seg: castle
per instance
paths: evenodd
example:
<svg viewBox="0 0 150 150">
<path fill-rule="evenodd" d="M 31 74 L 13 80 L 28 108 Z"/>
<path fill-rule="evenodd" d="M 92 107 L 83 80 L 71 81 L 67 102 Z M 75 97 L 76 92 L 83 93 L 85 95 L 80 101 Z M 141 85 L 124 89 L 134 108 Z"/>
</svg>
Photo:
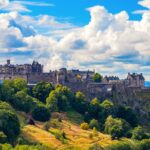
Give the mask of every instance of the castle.
<svg viewBox="0 0 150 150">
<path fill-rule="evenodd" d="M 60 70 L 45 72 L 43 72 L 43 65 L 35 61 L 34 60 L 32 64 L 16 65 L 11 64 L 10 60 L 7 60 L 6 64 L 4 65 L 0 65 L 0 80 L 2 81 L 8 79 L 13 79 L 19 77 L 23 78 L 27 81 L 29 85 L 33 85 L 37 83 L 38 82 L 43 81 L 52 83 L 53 85 L 58 84 L 60 84 L 65 85 L 69 87 L 75 92 L 80 90 L 81 91 L 88 94 L 93 97 L 98 95 L 99 94 L 103 95 L 104 97 L 107 95 L 112 94 L 112 90 L 115 85 L 122 85 L 126 87 L 132 88 L 136 88 L 140 89 L 144 88 L 145 79 L 144 78 L 142 74 L 138 74 L 134 73 L 132 74 L 128 73 L 128 75 L 126 79 L 122 80 L 119 79 L 119 77 L 113 76 L 105 76 L 100 83 L 98 81 L 98 83 L 93 81 L 93 77 L 95 73 L 94 71 L 88 71 L 90 70 L 85 71 L 75 70 L 68 70 L 65 68 L 61 68 Z"/>
</svg>

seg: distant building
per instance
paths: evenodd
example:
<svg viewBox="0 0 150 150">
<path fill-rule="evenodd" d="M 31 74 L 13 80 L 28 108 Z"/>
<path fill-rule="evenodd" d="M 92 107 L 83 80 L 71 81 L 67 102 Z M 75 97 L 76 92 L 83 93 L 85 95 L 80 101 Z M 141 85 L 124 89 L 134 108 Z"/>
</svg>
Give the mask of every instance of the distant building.
<svg viewBox="0 0 150 150">
<path fill-rule="evenodd" d="M 115 83 L 119 81 L 120 81 L 119 77 L 115 76 L 106 76 L 103 78 L 103 82 L 106 83 Z"/>
<path fill-rule="evenodd" d="M 133 74 L 128 73 L 127 80 L 126 81 L 126 85 L 129 87 L 144 87 L 145 83 L 145 78 L 144 78 L 142 73 L 140 74 L 133 73 Z"/>
<path fill-rule="evenodd" d="M 35 61 L 34 60 L 32 64 L 15 65 L 11 64 L 11 60 L 7 60 L 6 64 L 4 65 L 0 65 L 0 82 L 1 82 L 6 79 L 13 79 L 19 77 L 24 78 L 28 83 L 28 85 L 34 85 L 38 82 L 43 81 L 52 83 L 53 85 L 58 84 L 66 85 L 72 89 L 75 89 L 72 91 L 77 91 L 79 90 L 84 91 L 87 89 L 93 93 L 97 91 L 97 93 L 102 92 L 109 92 L 111 91 L 113 86 L 116 85 L 122 85 L 126 87 L 133 87 L 140 88 L 144 87 L 145 80 L 142 74 L 137 74 L 135 73 L 131 74 L 129 73 L 126 79 L 122 80 L 118 79 L 120 78 L 116 76 L 105 76 L 100 83 L 97 83 L 93 81 L 93 77 L 95 73 L 95 71 L 91 71 L 87 70 L 88 71 L 72 70 L 67 70 L 66 68 L 62 68 L 59 70 L 47 72 L 48 73 L 43 72 L 43 66 L 39 62 Z"/>
</svg>

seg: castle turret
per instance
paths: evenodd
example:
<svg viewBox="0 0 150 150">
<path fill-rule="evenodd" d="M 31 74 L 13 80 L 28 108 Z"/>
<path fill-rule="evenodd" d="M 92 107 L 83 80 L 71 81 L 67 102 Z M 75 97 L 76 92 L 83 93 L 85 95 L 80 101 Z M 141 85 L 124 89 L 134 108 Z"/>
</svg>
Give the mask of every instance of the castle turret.
<svg viewBox="0 0 150 150">
<path fill-rule="evenodd" d="M 10 65 L 10 59 L 7 60 L 7 65 Z"/>
</svg>

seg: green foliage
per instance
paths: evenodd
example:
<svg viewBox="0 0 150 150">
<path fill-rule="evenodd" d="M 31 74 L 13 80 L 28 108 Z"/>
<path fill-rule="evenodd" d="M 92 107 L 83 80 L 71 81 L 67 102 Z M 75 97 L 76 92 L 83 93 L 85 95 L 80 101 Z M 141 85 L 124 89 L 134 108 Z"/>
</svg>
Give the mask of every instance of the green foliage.
<svg viewBox="0 0 150 150">
<path fill-rule="evenodd" d="M 73 98 L 73 95 L 69 88 L 65 87 L 67 86 L 58 85 L 54 88 L 56 89 L 52 91 L 47 99 L 46 98 L 47 105 L 50 109 L 51 112 L 56 111 L 66 111 L 70 106 L 70 104 Z"/>
<path fill-rule="evenodd" d="M 67 111 L 67 116 L 71 122 L 78 124 L 81 124 L 82 123 L 84 119 L 82 115 L 76 111 L 72 109 L 71 109 Z"/>
<path fill-rule="evenodd" d="M 26 93 L 24 91 L 20 91 L 16 93 L 13 98 L 12 104 L 17 110 L 27 112 L 25 113 L 31 112 L 31 111 L 35 106 L 37 104 L 37 100 L 30 96 Z"/>
<path fill-rule="evenodd" d="M 35 106 L 35 107 L 32 112 L 32 116 L 35 120 L 43 122 L 48 121 L 50 117 L 50 113 L 47 107 L 43 105 L 39 105 Z"/>
<path fill-rule="evenodd" d="M 46 82 L 40 82 L 36 84 L 33 88 L 32 92 L 34 97 L 40 100 L 40 101 L 45 103 L 46 101 L 46 99 L 51 91 L 53 90 L 53 88 L 51 84 Z"/>
<path fill-rule="evenodd" d="M 50 125 L 50 123 L 49 122 L 45 122 L 43 126 L 43 129 L 47 131 L 49 131 Z"/>
<path fill-rule="evenodd" d="M 137 150 L 150 150 L 150 139 L 147 139 L 140 141 L 137 146 Z"/>
<path fill-rule="evenodd" d="M 81 124 L 80 127 L 80 128 L 84 130 L 88 130 L 89 128 L 89 127 L 88 123 L 85 123 L 85 122 Z"/>
<path fill-rule="evenodd" d="M 12 145 L 8 144 L 2 144 L 1 146 L 1 150 L 13 150 L 13 149 Z"/>
<path fill-rule="evenodd" d="M 58 119 L 51 119 L 49 123 L 50 127 L 56 128 L 60 128 L 61 126 L 61 125 Z"/>
<path fill-rule="evenodd" d="M 100 105 L 101 108 L 99 112 L 98 111 L 99 119 L 102 123 L 104 123 L 106 118 L 110 115 L 114 116 L 114 105 L 111 101 L 106 99 L 106 100 L 103 101 Z"/>
<path fill-rule="evenodd" d="M 131 108 L 126 106 L 119 106 L 117 109 L 116 113 L 116 117 L 124 119 L 129 123 L 131 123 L 129 124 L 133 127 L 137 126 L 138 122 L 138 117 L 137 116 Z"/>
<path fill-rule="evenodd" d="M 42 145 L 37 145 L 33 146 L 27 145 L 18 145 L 13 149 L 16 150 L 49 150 L 51 149 Z"/>
<path fill-rule="evenodd" d="M 7 110 L 14 111 L 10 104 L 9 103 L 0 101 L 0 109 L 2 109 Z"/>
<path fill-rule="evenodd" d="M 20 131 L 20 124 L 18 119 L 16 115 L 16 114 L 13 113 L 13 112 L 5 110 L 0 110 L 0 131 L 4 131 L 3 132 L 7 137 L 9 142 L 14 142 L 18 135 L 19 135 Z"/>
<path fill-rule="evenodd" d="M 92 130 L 94 127 L 98 130 L 99 128 L 99 122 L 97 120 L 93 119 L 92 119 L 89 124 L 89 126 Z"/>
<path fill-rule="evenodd" d="M 7 136 L 2 132 L 0 132 L 0 143 L 6 143 L 7 141 Z"/>
<path fill-rule="evenodd" d="M 138 140 L 142 140 L 145 136 L 145 135 L 144 131 L 141 126 L 137 126 L 139 127 L 135 127 L 132 132 L 132 138 Z"/>
<path fill-rule="evenodd" d="M 80 113 L 82 113 L 82 114 L 86 112 L 87 110 L 87 105 L 88 105 L 86 97 L 83 93 L 79 91 L 80 92 L 77 92 L 75 96 L 75 100 L 73 105 L 75 109 L 76 110 Z"/>
<path fill-rule="evenodd" d="M 101 82 L 102 81 L 102 77 L 99 73 L 95 73 L 93 77 L 93 81 L 96 82 Z"/>
<path fill-rule="evenodd" d="M 98 113 L 101 109 L 99 100 L 96 98 L 94 98 L 90 103 L 88 109 L 90 115 L 95 118 L 98 118 Z"/>
<path fill-rule="evenodd" d="M 51 131 L 52 134 L 54 134 L 55 138 L 61 141 L 62 143 L 66 143 L 66 141 L 67 143 L 66 138 L 67 140 L 65 132 L 61 130 L 57 130 L 59 129 Z"/>
<path fill-rule="evenodd" d="M 105 126 L 105 133 L 106 133 L 111 135 L 113 139 L 118 138 L 125 136 L 126 136 L 126 135 L 130 128 L 128 123 L 124 120 L 116 118 L 114 118 L 111 116 L 110 116 L 106 119 Z"/>
<path fill-rule="evenodd" d="M 129 143 L 125 142 L 120 141 L 122 142 L 118 142 L 114 144 L 112 144 L 105 148 L 105 150 L 133 150 L 131 147 Z"/>
<path fill-rule="evenodd" d="M 46 98 L 47 105 L 51 112 L 54 112 L 58 111 L 58 104 L 57 93 L 54 91 L 52 91 L 47 99 Z"/>
</svg>

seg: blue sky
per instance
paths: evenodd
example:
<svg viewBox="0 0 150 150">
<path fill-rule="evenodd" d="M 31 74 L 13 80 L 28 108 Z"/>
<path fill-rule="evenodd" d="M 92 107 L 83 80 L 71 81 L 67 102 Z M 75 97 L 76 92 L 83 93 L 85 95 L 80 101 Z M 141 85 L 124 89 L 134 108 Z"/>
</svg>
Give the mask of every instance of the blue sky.
<svg viewBox="0 0 150 150">
<path fill-rule="evenodd" d="M 47 14 L 49 15 L 58 17 L 60 19 L 64 19 L 69 20 L 69 21 L 78 25 L 84 25 L 88 23 L 90 19 L 90 15 L 89 14 L 86 10 L 88 8 L 97 5 L 101 5 L 105 7 L 108 11 L 114 14 L 124 10 L 128 12 L 129 15 L 131 20 L 140 20 L 141 18 L 141 14 L 133 14 L 134 11 L 139 10 L 144 10 L 146 9 L 138 4 L 138 0 L 62 0 L 60 3 L 60 0 L 47 0 L 43 1 L 40 1 L 47 3 L 55 5 L 51 7 L 46 7 L 30 6 L 28 7 L 33 11 L 29 14 L 32 15 Z M 32 0 L 32 2 L 37 2 L 37 0 Z"/>
<path fill-rule="evenodd" d="M 11 59 L 13 63 L 30 63 L 35 59 L 41 62 L 45 67 L 45 71 L 58 69 L 62 67 L 66 67 L 69 69 L 80 69 L 87 70 L 85 69 L 95 70 L 105 75 L 117 75 L 123 78 L 130 72 L 144 73 L 147 80 L 150 80 L 150 74 L 148 70 L 150 69 L 150 44 L 150 35 L 149 31 L 150 27 L 150 0 L 43 0 L 0 0 L 0 63 L 4 63 L 7 58 Z"/>
</svg>

